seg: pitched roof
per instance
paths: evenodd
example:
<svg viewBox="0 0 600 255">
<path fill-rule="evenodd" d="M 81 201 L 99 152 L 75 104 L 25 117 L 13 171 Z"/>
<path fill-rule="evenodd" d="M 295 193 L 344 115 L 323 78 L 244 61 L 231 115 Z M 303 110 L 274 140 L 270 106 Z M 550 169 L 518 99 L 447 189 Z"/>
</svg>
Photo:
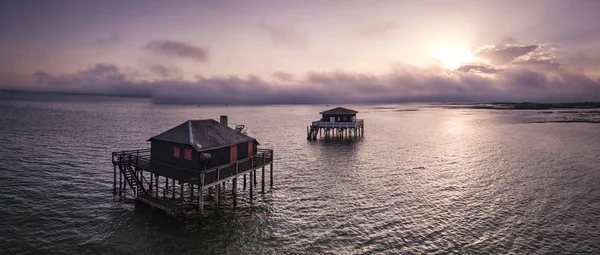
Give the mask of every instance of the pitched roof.
<svg viewBox="0 0 600 255">
<path fill-rule="evenodd" d="M 320 114 L 332 114 L 336 115 L 336 114 L 340 115 L 351 114 L 355 114 L 359 112 L 357 111 L 341 107 L 337 107 L 326 111 L 320 112 Z"/>
<path fill-rule="evenodd" d="M 191 145 L 199 151 L 223 147 L 251 141 L 256 141 L 256 139 L 238 132 L 231 128 L 212 119 L 207 119 L 205 120 L 189 120 L 156 136 L 151 137 L 148 141 L 157 140 Z"/>
</svg>

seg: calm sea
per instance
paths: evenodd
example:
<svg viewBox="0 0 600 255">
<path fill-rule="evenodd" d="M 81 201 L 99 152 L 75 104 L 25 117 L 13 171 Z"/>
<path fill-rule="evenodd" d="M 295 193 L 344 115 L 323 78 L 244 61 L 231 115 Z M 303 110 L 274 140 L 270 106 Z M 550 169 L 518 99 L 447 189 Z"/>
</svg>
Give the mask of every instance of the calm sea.
<svg viewBox="0 0 600 255">
<path fill-rule="evenodd" d="M 592 111 L 516 111 L 449 108 L 429 104 L 345 105 L 360 112 L 358 117 L 365 120 L 365 136 L 357 141 L 306 141 L 306 126 L 331 105 L 253 106 L 186 106 L 156 105 L 144 99 L 72 96 L 11 94 L 0 94 L 0 253 L 5 254 L 446 254 L 477 254 L 600 253 L 600 124 L 578 123 L 580 119 L 597 119 L 600 113 Z M 111 151 L 149 147 L 146 139 L 188 119 L 218 118 L 227 114 L 231 125 L 244 124 L 263 147 L 275 149 L 275 187 L 264 196 L 259 194 L 253 205 L 243 200 L 236 209 L 225 203 L 223 213 L 200 222 L 177 223 L 154 211 L 136 208 L 132 200 L 113 197 Z M 557 120 L 575 120 L 571 123 L 552 123 Z"/>
</svg>

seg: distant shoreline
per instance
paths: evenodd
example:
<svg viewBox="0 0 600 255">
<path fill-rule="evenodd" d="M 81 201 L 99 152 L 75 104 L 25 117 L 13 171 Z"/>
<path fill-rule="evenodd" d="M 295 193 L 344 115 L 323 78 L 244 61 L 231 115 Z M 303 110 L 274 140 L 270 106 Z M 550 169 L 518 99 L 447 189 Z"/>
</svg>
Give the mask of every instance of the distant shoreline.
<svg viewBox="0 0 600 255">
<path fill-rule="evenodd" d="M 479 109 L 485 109 L 508 110 L 538 110 L 561 109 L 596 109 L 600 108 L 600 102 L 582 102 L 560 103 L 545 103 L 523 102 L 493 102 L 491 103 L 450 103 L 452 109 L 454 106 L 462 108 Z"/>
<path fill-rule="evenodd" d="M 514 102 L 493 102 L 489 103 L 481 102 L 463 102 L 459 101 L 453 102 L 450 101 L 446 102 L 424 101 L 418 100 L 414 101 L 408 100 L 406 101 L 372 102 L 357 102 L 335 103 L 312 102 L 300 103 L 294 103 L 290 102 L 284 105 L 313 105 L 330 104 L 334 105 L 353 104 L 387 104 L 410 103 L 416 103 L 431 104 L 447 108 L 491 109 L 504 110 L 536 110 L 559 109 L 600 109 L 600 102 L 589 101 L 579 102 L 557 103 Z M 0 89 L 0 93 L 13 94 L 52 95 L 60 96 L 64 95 L 69 96 L 85 96 L 104 97 L 127 98 L 147 99 L 152 100 L 152 96 L 127 94 L 128 93 L 120 94 L 105 93 L 107 94 L 95 93 L 63 92 L 51 91 L 34 91 L 11 89 Z M 184 103 L 180 102 L 176 103 L 169 103 L 152 101 L 155 104 L 191 105 L 215 105 L 222 106 L 237 105 L 241 106 L 246 105 L 282 105 L 281 103 L 247 104 L 231 104 L 231 102 L 220 104 L 205 104 L 194 102 Z"/>
</svg>

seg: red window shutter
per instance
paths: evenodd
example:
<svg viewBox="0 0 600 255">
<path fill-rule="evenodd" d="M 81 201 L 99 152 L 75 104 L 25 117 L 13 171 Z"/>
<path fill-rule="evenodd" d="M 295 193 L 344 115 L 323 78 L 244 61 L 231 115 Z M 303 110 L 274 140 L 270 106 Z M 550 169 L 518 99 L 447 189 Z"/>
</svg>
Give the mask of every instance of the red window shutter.
<svg viewBox="0 0 600 255">
<path fill-rule="evenodd" d="M 184 158 L 187 160 L 192 160 L 192 150 L 188 148 L 187 147 L 184 151 Z"/>
<path fill-rule="evenodd" d="M 233 162 L 237 161 L 237 144 L 230 146 L 230 163 L 235 163 Z"/>
<path fill-rule="evenodd" d="M 254 142 L 250 141 L 252 142 L 248 142 L 248 157 L 251 157 L 253 154 L 253 148 Z"/>
<path fill-rule="evenodd" d="M 180 148 L 176 147 L 174 147 L 174 157 L 176 158 L 180 158 Z"/>
</svg>

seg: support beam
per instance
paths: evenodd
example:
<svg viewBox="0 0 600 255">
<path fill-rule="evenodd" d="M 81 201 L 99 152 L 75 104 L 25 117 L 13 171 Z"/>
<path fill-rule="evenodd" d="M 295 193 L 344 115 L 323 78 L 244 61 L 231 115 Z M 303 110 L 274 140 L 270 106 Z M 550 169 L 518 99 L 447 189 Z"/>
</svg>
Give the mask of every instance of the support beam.
<svg viewBox="0 0 600 255">
<path fill-rule="evenodd" d="M 114 170 L 113 183 L 113 194 L 117 193 L 116 192 L 116 186 L 117 182 L 116 179 L 117 173 L 117 169 L 116 171 L 117 166 L 115 163 L 113 166 Z"/>
<path fill-rule="evenodd" d="M 176 194 L 175 196 L 176 190 L 175 179 L 172 179 L 172 199 L 175 200 L 176 198 Z"/>
<path fill-rule="evenodd" d="M 273 150 L 271 150 L 271 154 L 270 171 L 270 185 L 272 189 L 273 186 L 273 166 L 274 158 L 274 154 Z"/>
<path fill-rule="evenodd" d="M 203 211 L 204 205 L 203 201 L 204 203 L 204 173 L 203 171 L 200 175 L 199 189 L 198 192 L 199 196 L 198 200 L 199 208 L 199 216 L 202 217 L 203 217 L 204 212 Z"/>
<path fill-rule="evenodd" d="M 181 194 L 180 198 L 182 206 L 185 204 L 184 195 L 184 184 L 180 181 L 179 183 Z"/>
<path fill-rule="evenodd" d="M 165 187 L 163 194 L 163 198 L 166 198 L 167 192 L 169 189 L 169 178 L 167 177 L 166 176 Z"/>
<path fill-rule="evenodd" d="M 119 194 L 121 197 L 123 188 L 122 180 L 123 170 L 122 172 L 120 167 L 119 172 Z"/>
<path fill-rule="evenodd" d="M 261 182 L 262 186 L 261 191 L 263 195 L 265 192 L 265 154 L 263 154 L 262 157 L 263 157 L 262 160 L 262 175 Z"/>
<path fill-rule="evenodd" d="M 234 178 L 232 181 L 232 188 L 233 202 L 233 206 L 236 207 L 237 203 L 237 178 Z"/>
<path fill-rule="evenodd" d="M 253 171 L 251 171 L 249 172 L 250 178 L 250 202 L 254 201 L 253 200 L 253 183 L 252 181 Z"/>
<path fill-rule="evenodd" d="M 219 213 L 220 205 L 220 197 L 221 185 L 217 185 L 215 186 L 216 190 L 215 201 L 216 212 Z"/>
</svg>

